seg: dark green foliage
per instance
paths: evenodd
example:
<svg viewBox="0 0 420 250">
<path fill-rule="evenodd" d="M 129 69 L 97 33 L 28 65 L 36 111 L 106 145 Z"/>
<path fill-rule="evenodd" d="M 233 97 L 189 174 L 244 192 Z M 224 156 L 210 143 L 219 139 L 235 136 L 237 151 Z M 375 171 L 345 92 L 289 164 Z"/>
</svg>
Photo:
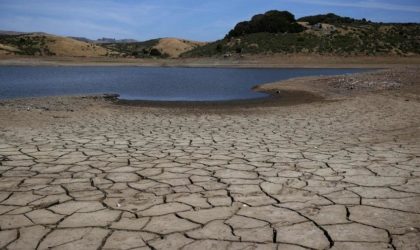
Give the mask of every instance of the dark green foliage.
<svg viewBox="0 0 420 250">
<path fill-rule="evenodd" d="M 150 55 L 152 56 L 156 56 L 157 57 L 162 55 L 162 54 L 158 49 L 154 48 L 153 47 L 150 51 Z"/>
<path fill-rule="evenodd" d="M 248 34 L 264 32 L 273 33 L 297 33 L 303 31 L 304 27 L 298 24 L 295 19 L 294 15 L 289 12 L 285 11 L 280 11 L 272 10 L 274 11 L 269 11 L 264 14 L 255 15 L 250 21 L 246 21 L 238 23 L 233 30 L 232 30 L 227 34 L 226 38 L 237 37 Z"/>
<path fill-rule="evenodd" d="M 49 50 L 48 46 L 46 46 L 47 36 L 37 36 L 15 35 L 0 35 L 0 43 L 12 46 L 17 48 L 20 50 L 15 54 L 24 55 L 29 55 L 33 56 L 36 55 L 44 55 L 51 56 L 55 54 Z"/>
<path fill-rule="evenodd" d="M 159 40 L 160 39 L 153 39 L 147 41 L 141 42 L 119 43 L 108 43 L 98 44 L 101 46 L 117 52 L 121 53 L 122 56 L 130 56 L 138 58 L 147 58 L 154 57 L 165 58 L 169 57 L 167 54 L 163 53 L 163 54 L 158 50 L 152 47 L 158 44 Z"/>
<path fill-rule="evenodd" d="M 238 38 L 228 38 L 196 48 L 183 54 L 182 57 L 197 57 L 220 56 L 227 53 L 233 53 L 237 52 L 237 48 L 242 48 L 242 53 L 251 54 L 264 54 L 281 53 L 285 54 L 298 53 L 302 53 L 306 54 L 310 53 L 334 55 L 377 55 L 398 54 L 403 55 L 412 53 L 416 54 L 420 54 L 420 25 L 377 25 L 371 24 L 349 29 L 344 33 L 337 31 L 324 34 L 320 31 L 318 32 L 308 32 L 281 34 L 263 33 L 246 34 Z"/>
<path fill-rule="evenodd" d="M 401 55 L 420 54 L 420 25 L 411 23 L 399 24 L 387 24 L 370 22 L 365 19 L 359 20 L 347 17 L 341 17 L 332 13 L 324 15 L 310 16 L 301 18 L 297 21 L 308 22 L 312 25 L 326 23 L 331 25 L 321 25 L 302 32 L 302 28 L 294 29 L 295 25 L 300 25 L 296 23 L 293 15 L 288 12 L 270 11 L 262 15 L 256 15 L 249 21 L 238 23 L 224 39 L 196 48 L 181 55 L 183 57 L 221 56 L 227 54 L 240 53 L 255 54 L 290 53 L 344 55 L 377 55 L 396 54 Z"/>
<path fill-rule="evenodd" d="M 220 43 L 218 43 L 216 47 L 216 51 L 220 53 L 221 52 L 223 51 L 223 45 Z"/>
<path fill-rule="evenodd" d="M 332 13 L 327 13 L 329 14 L 321 15 L 309 16 L 298 19 L 298 21 L 303 22 L 307 22 L 312 25 L 319 23 L 338 24 L 355 24 L 355 23 L 359 24 L 363 24 L 370 23 L 365 19 L 359 20 L 348 17 L 342 17 Z"/>
<path fill-rule="evenodd" d="M 145 58 L 153 56 L 150 54 L 153 46 L 157 45 L 159 41 L 159 39 L 152 39 L 154 40 L 143 41 L 145 42 L 123 43 L 104 43 L 99 45 L 101 46 L 120 53 L 124 56 L 132 56 L 138 58 Z M 158 55 L 161 56 L 163 55 Z"/>
</svg>

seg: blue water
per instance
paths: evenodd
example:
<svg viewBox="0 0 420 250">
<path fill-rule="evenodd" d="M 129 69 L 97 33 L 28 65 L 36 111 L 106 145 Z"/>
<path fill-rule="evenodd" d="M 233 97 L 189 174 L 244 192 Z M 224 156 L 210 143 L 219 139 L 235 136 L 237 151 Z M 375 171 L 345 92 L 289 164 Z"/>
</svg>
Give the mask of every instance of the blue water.
<svg viewBox="0 0 420 250">
<path fill-rule="evenodd" d="M 261 98 L 267 95 L 252 91 L 252 87 L 258 84 L 267 83 L 287 79 L 294 77 L 343 74 L 360 72 L 365 71 L 360 69 L 246 69 L 224 68 L 174 68 L 152 67 L 62 67 L 2 66 L 0 70 L 0 99 L 62 95 L 96 94 L 105 93 L 119 93 L 121 99 L 138 100 L 177 101 L 217 101 Z"/>
</svg>

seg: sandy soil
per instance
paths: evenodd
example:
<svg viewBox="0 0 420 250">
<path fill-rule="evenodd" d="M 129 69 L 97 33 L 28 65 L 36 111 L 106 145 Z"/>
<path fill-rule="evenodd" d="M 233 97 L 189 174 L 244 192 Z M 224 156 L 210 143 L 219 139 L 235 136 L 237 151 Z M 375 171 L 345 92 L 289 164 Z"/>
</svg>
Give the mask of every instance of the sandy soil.
<svg viewBox="0 0 420 250">
<path fill-rule="evenodd" d="M 270 103 L 205 106 L 178 105 L 164 106 L 141 104 L 127 105 L 99 97 L 60 97 L 4 101 L 0 103 L 0 248 L 13 249 L 55 248 L 72 249 L 286 249 L 420 249 L 420 99 L 419 68 L 406 67 L 365 74 L 315 79 L 296 79 L 283 84 L 260 86 L 261 90 L 281 93 Z M 284 98 L 298 97 L 302 94 L 314 95 L 317 99 L 284 105 Z"/>
</svg>

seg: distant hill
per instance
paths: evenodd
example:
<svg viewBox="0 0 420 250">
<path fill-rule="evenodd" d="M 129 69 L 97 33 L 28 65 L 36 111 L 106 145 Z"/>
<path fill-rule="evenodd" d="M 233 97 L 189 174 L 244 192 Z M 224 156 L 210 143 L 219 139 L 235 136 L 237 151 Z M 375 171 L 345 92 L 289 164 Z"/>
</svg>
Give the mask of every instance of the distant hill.
<svg viewBox="0 0 420 250">
<path fill-rule="evenodd" d="M 181 54 L 189 51 L 193 49 L 206 44 L 207 43 L 174 38 L 161 38 L 159 39 L 155 39 L 142 42 L 124 43 L 104 43 L 100 45 L 106 48 L 118 52 L 121 56 L 130 57 L 143 58 L 152 57 L 177 58 Z"/>
<path fill-rule="evenodd" d="M 131 43 L 138 42 L 137 40 L 133 39 L 122 39 L 106 38 L 102 38 L 95 40 L 90 39 L 83 37 L 68 37 L 76 40 L 91 43 L 95 43 L 99 44 L 104 43 Z"/>
<path fill-rule="evenodd" d="M 65 37 L 52 35 L 44 33 L 35 33 L 13 32 L 9 32 L 0 33 L 0 55 L 15 55 L 38 56 L 53 56 L 88 57 L 118 57 L 141 58 L 155 57 L 158 58 L 176 58 L 181 54 L 198 47 L 206 44 L 206 43 L 174 38 L 168 38 L 156 39 L 140 42 L 133 39 L 125 39 L 119 40 L 106 38 L 102 38 L 97 40 L 92 40 L 81 37 Z"/>
<path fill-rule="evenodd" d="M 1 30 L 0 31 L 0 35 L 15 35 L 28 34 L 25 32 L 11 31 Z"/>
<path fill-rule="evenodd" d="M 107 38 L 103 37 L 105 38 L 101 38 L 93 41 L 91 42 L 98 43 L 131 43 L 138 42 L 137 40 L 133 39 L 121 39 Z"/>
<path fill-rule="evenodd" d="M 266 13 L 254 16 L 248 21 L 238 23 L 223 39 L 196 48 L 181 55 L 183 57 L 200 57 L 223 56 L 227 57 L 237 54 L 264 54 L 268 55 L 277 53 L 284 54 L 313 54 L 345 56 L 350 55 L 394 55 L 407 56 L 420 54 L 420 24 L 386 23 L 376 23 L 363 19 L 359 20 L 347 17 L 342 17 L 331 13 L 322 15 L 303 17 L 297 20 L 290 12 L 270 11 Z"/>
<path fill-rule="evenodd" d="M 90 43 L 80 41 L 65 37 L 50 35 L 43 33 L 23 33 L 25 34 L 13 35 L 0 35 L 0 54 L 39 56 L 62 56 L 85 57 L 91 57 L 106 56 L 113 53 L 113 52 L 103 47 Z"/>
<path fill-rule="evenodd" d="M 72 36 L 68 37 L 68 38 L 73 39 L 79 41 L 90 43 L 94 43 L 94 40 L 89 39 L 84 37 L 70 37 Z"/>
</svg>

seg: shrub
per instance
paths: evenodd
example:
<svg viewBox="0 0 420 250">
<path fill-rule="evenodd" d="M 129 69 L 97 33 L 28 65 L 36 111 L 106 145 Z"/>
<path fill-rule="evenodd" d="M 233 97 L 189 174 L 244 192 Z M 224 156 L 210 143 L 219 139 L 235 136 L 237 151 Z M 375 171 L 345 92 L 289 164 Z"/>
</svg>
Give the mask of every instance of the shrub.
<svg viewBox="0 0 420 250">
<path fill-rule="evenodd" d="M 153 56 L 161 56 L 162 54 L 158 49 L 154 48 L 153 47 L 150 51 L 150 55 Z"/>
<path fill-rule="evenodd" d="M 305 28 L 297 23 L 296 22 L 294 15 L 289 12 L 285 11 L 279 11 L 273 10 L 265 13 L 265 14 L 254 15 L 250 21 L 244 21 L 239 23 L 227 34 L 226 38 L 236 37 L 248 34 L 264 32 L 273 33 L 297 33 L 303 31 Z"/>
</svg>

